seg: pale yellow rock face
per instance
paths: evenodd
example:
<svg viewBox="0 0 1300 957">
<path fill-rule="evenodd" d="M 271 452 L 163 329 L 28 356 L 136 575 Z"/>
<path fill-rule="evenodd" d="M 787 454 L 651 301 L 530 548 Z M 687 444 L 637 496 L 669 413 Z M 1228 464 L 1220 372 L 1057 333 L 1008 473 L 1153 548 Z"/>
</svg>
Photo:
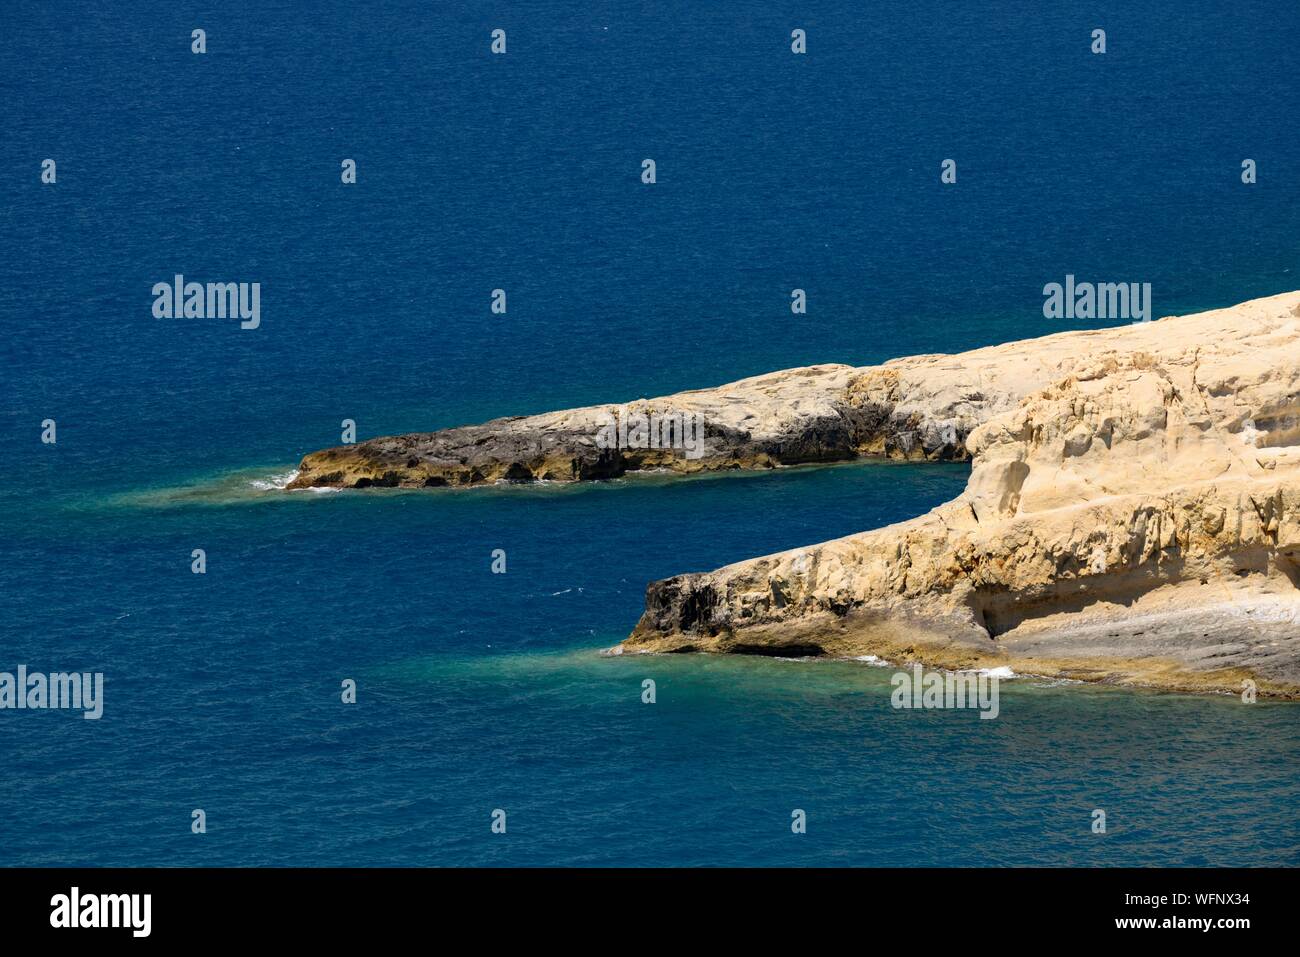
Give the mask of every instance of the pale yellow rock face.
<svg viewBox="0 0 1300 957">
<path fill-rule="evenodd" d="M 1225 309 L 1096 332 L 1071 333 L 953 356 L 916 357 L 857 372 L 848 385 L 849 403 L 889 396 L 895 416 L 910 409 L 919 430 L 961 429 L 974 466 L 967 488 L 959 498 L 909 522 L 651 585 L 645 614 L 623 649 L 870 654 L 954 666 L 1009 663 L 1016 671 L 1200 690 L 1240 691 L 1248 678 L 1265 694 L 1300 695 L 1300 292 Z"/>
</svg>

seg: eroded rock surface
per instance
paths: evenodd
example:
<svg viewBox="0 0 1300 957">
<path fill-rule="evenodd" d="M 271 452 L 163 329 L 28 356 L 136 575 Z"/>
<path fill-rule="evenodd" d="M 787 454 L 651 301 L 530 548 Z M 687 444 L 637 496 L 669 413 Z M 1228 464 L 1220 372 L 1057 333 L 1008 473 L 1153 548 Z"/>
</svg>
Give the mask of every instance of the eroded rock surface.
<svg viewBox="0 0 1300 957">
<path fill-rule="evenodd" d="M 972 459 L 969 485 L 959 498 L 909 522 L 649 585 L 644 616 L 618 651 L 865 655 L 951 667 L 1009 665 L 1020 672 L 1201 690 L 1240 691 L 1244 680 L 1256 681 L 1261 693 L 1300 697 L 1300 293 L 1289 293 L 1220 310 L 1097 331 L 1072 332 L 951 355 L 915 356 L 864 369 L 832 364 L 789 370 L 663 398 L 496 420 L 482 425 L 377 439 L 307 455 L 291 487 L 460 486 L 502 481 L 573 481 L 614 477 L 644 468 L 692 472 L 842 460 L 864 455 L 917 459 Z M 704 447 L 692 458 L 679 449 L 601 448 L 596 441 L 604 415 L 695 412 L 705 420 Z"/>
<path fill-rule="evenodd" d="M 1083 358 L 1107 340 L 1104 334 L 1086 332 L 1065 334 L 958 354 L 908 357 L 872 367 L 821 365 L 774 372 L 721 386 L 650 399 L 509 418 L 434 432 L 384 437 L 315 452 L 304 457 L 291 487 L 419 487 L 462 486 L 509 481 L 574 481 L 609 478 L 644 469 L 667 469 L 684 473 L 847 460 L 866 454 L 911 459 L 965 459 L 969 431 L 993 416 L 1013 407 L 1026 395 L 1062 378 Z M 693 458 L 680 449 L 598 448 L 602 416 L 657 413 L 695 413 L 703 417 L 705 437 L 702 455 Z M 1113 331 L 1120 337 L 1141 337 L 1143 326 Z"/>
<path fill-rule="evenodd" d="M 1300 697 L 1300 292 L 1115 330 L 1061 335 L 952 357 L 923 357 L 853 373 L 848 394 L 888 395 L 889 419 L 926 427 L 951 422 L 970 427 L 961 442 L 973 465 L 968 487 L 959 498 L 909 522 L 649 585 L 644 616 L 620 650 L 866 655 L 952 667 L 1008 665 L 1021 672 L 1202 690 L 1238 691 L 1251 679 L 1263 693 Z"/>
</svg>

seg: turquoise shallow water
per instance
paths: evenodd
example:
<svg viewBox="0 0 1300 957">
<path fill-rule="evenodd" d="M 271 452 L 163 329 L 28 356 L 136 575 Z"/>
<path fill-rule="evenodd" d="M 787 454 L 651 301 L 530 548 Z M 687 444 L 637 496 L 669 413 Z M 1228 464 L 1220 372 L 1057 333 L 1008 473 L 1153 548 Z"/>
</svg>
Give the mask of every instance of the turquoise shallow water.
<svg viewBox="0 0 1300 957">
<path fill-rule="evenodd" d="M 964 467 L 870 464 L 685 481 L 650 478 L 580 487 L 420 493 L 268 493 L 215 480 L 199 503 L 157 491 L 33 512 L 8 540 L 4 617 L 8 658 L 51 670 L 65 662 L 106 673 L 105 718 L 93 723 L 64 713 L 5 713 L 4 852 L 9 863 L 344 864 L 1234 864 L 1295 863 L 1300 852 L 1295 765 L 1300 749 L 1295 706 L 1016 680 L 1001 682 L 1000 717 L 981 721 L 975 711 L 895 711 L 889 704 L 891 670 L 864 663 L 664 656 L 600 657 L 637 619 L 644 581 L 888 522 L 901 510 L 941 502 L 964 484 Z M 191 575 L 188 550 L 197 542 L 208 551 L 208 574 Z M 187 830 L 192 807 L 207 811 L 210 831 L 200 839 Z M 357 680 L 358 704 L 339 703 L 340 681 Z M 491 550 L 506 548 L 507 574 L 490 574 Z M 490 812 L 507 810 L 507 835 L 490 834 Z M 789 832 L 791 811 L 808 812 L 807 835 Z M 1093 809 L 1107 811 L 1108 834 L 1090 833 Z M 656 681 L 656 703 L 641 703 L 644 679 Z"/>
<path fill-rule="evenodd" d="M 788 366 L 958 350 L 1090 324 L 1044 319 L 1041 287 L 1065 277 L 1152 282 L 1157 316 L 1223 305 L 1296 287 L 1300 183 L 1293 137 L 1300 19 L 1289 2 L 1240 11 L 1205 2 L 1058 11 L 1035 4 L 669 4 L 660 11 L 548 2 L 435 12 L 416 0 L 371 6 L 260 0 L 203 12 L 210 53 L 188 53 L 195 14 L 160 1 L 111 10 L 82 2 L 0 10 L 0 75 L 6 148 L 0 151 L 0 412 L 6 481 L 0 488 L 0 669 L 104 671 L 105 717 L 96 723 L 57 712 L 0 712 L 0 864 L 1197 864 L 1300 864 L 1300 712 L 1293 706 L 1016 681 L 1003 684 L 1002 716 L 890 710 L 886 672 L 863 663 L 597 657 L 635 624 L 647 581 L 905 520 L 957 494 L 965 468 L 880 463 L 679 481 L 648 477 L 587 487 L 285 495 L 265 486 L 354 418 L 363 437 L 711 385 Z M 175 275 L 263 283 L 261 328 L 153 319 L 151 286 Z M 490 60 L 484 38 L 499 21 L 510 29 L 511 54 Z M 1109 29 L 1111 53 L 1086 54 L 1094 20 Z M 787 52 L 793 22 L 809 29 L 809 57 Z M 940 191 L 937 164 L 958 158 L 958 188 Z M 340 158 L 358 158 L 357 186 L 338 183 Z M 660 163 L 652 192 L 636 178 L 646 155 Z M 43 157 L 58 158 L 58 184 L 38 183 Z M 509 289 L 508 315 L 487 311 L 495 287 Z M 793 287 L 808 290 L 808 315 L 788 311 Z M 1260 164 L 1255 187 L 1238 179 L 1243 156 Z M 508 835 L 489 833 L 492 809 L 508 810 Z M 360 683 L 355 707 L 337 700 L 345 677 Z M 58 445 L 38 442 L 43 419 L 58 420 Z M 808 834 L 790 834 L 791 809 L 808 811 Z M 208 834 L 190 834 L 191 809 L 207 810 Z M 207 575 L 190 574 L 191 549 L 207 550 Z M 1091 834 L 1092 809 L 1107 810 L 1109 833 Z M 639 702 L 645 677 L 658 681 L 657 704 Z M 490 574 L 494 548 L 508 554 L 507 574 Z"/>
</svg>

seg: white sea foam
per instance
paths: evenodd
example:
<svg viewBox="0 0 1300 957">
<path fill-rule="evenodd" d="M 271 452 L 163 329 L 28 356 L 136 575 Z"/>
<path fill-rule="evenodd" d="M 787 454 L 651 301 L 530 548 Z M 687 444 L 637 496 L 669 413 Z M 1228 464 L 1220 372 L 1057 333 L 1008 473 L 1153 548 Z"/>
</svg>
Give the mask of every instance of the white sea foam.
<svg viewBox="0 0 1300 957">
<path fill-rule="evenodd" d="M 282 490 L 299 475 L 298 470 L 293 470 L 288 472 L 270 476 L 264 479 L 256 479 L 249 482 L 250 486 L 261 491 Z"/>
<path fill-rule="evenodd" d="M 890 667 L 890 663 L 875 655 L 855 656 L 852 660 L 858 661 L 870 664 L 877 667 Z"/>
<path fill-rule="evenodd" d="M 1010 679 L 1024 676 L 1015 672 L 1008 666 L 999 666 L 999 667 L 980 669 L 960 669 L 951 673 L 958 674 L 975 674 L 980 676 L 1001 679 Z"/>
</svg>

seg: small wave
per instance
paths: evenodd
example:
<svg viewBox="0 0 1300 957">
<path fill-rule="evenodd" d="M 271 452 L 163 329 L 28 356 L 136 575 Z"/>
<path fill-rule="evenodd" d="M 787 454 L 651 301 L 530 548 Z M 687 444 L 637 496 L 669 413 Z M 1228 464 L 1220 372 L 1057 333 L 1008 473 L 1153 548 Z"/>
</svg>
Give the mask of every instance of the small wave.
<svg viewBox="0 0 1300 957">
<path fill-rule="evenodd" d="M 997 666 L 999 667 L 974 669 L 960 669 L 948 673 L 959 674 L 975 674 L 979 676 L 1001 679 L 1010 679 L 1022 677 L 1027 677 L 1017 673 L 1009 666 Z"/>
<path fill-rule="evenodd" d="M 878 667 L 891 667 L 889 662 L 875 655 L 863 655 L 861 656 L 855 656 L 852 660 L 866 663 Z"/>
<path fill-rule="evenodd" d="M 250 480 L 249 485 L 253 488 L 264 491 L 283 490 L 300 474 L 297 469 L 264 478 Z"/>
</svg>

